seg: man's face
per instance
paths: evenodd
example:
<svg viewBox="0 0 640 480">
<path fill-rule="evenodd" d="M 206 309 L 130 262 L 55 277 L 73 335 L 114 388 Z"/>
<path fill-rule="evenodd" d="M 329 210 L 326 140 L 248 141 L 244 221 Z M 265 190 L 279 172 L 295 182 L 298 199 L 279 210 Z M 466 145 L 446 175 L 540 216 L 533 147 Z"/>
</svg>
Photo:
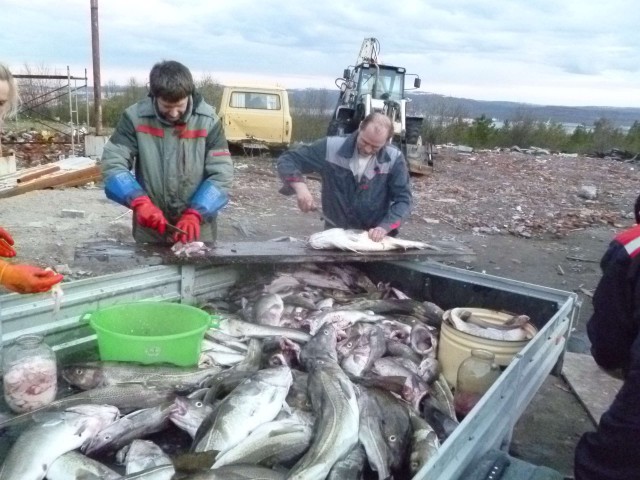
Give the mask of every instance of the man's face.
<svg viewBox="0 0 640 480">
<path fill-rule="evenodd" d="M 369 124 L 365 129 L 359 131 L 357 139 L 357 147 L 359 155 L 366 156 L 373 155 L 379 152 L 386 144 L 388 140 L 386 131 L 380 129 L 376 129 L 373 125 Z"/>
<path fill-rule="evenodd" d="M 186 111 L 189 103 L 189 99 L 190 98 L 186 97 L 176 102 L 172 102 L 165 100 L 161 97 L 157 97 L 157 104 L 159 113 L 167 120 L 173 123 L 175 123 L 180 120 Z"/>
</svg>

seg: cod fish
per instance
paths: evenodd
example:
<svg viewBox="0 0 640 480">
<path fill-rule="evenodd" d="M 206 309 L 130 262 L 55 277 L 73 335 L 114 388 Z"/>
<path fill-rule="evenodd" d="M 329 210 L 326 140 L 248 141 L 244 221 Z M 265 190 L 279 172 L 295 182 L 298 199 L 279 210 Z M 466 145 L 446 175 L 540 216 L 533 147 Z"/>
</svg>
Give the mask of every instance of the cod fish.
<svg viewBox="0 0 640 480">
<path fill-rule="evenodd" d="M 61 398 L 41 408 L 0 420 L 0 428 L 21 424 L 30 421 L 34 414 L 42 412 L 51 411 L 82 404 L 104 404 L 113 406 L 128 412 L 157 405 L 163 401 L 173 401 L 177 393 L 174 387 L 169 387 L 138 383 L 112 385 L 85 391 L 66 397 Z"/>
<path fill-rule="evenodd" d="M 293 379 L 290 368 L 286 366 L 282 366 L 258 371 L 238 385 L 221 403 L 213 424 L 196 445 L 194 451 L 199 452 L 214 450 L 224 453 L 242 441 L 249 433 L 260 425 L 271 421 L 275 418 L 282 408 Z"/>
<path fill-rule="evenodd" d="M 359 439 L 365 450 L 370 465 L 378 474 L 379 480 L 389 479 L 392 470 L 396 470 L 400 467 L 409 443 L 410 421 L 408 409 L 391 394 L 382 390 L 360 387 L 359 391 L 358 404 L 360 408 L 360 416 Z"/>
<path fill-rule="evenodd" d="M 153 407 L 137 410 L 120 418 L 107 427 L 102 430 L 84 445 L 83 450 L 88 454 L 93 454 L 99 451 L 108 450 L 117 450 L 132 441 L 162 430 L 169 424 L 169 415 L 173 407 L 173 403 L 169 404 L 163 404 Z"/>
<path fill-rule="evenodd" d="M 76 451 L 69 451 L 56 459 L 50 466 L 46 474 L 46 480 L 74 480 L 90 474 L 100 479 L 107 480 L 113 480 L 120 479 L 121 475 L 103 464 Z"/>
<path fill-rule="evenodd" d="M 189 476 L 189 480 L 285 480 L 285 474 L 263 467 L 251 465 L 228 465 L 225 466 Z"/>
<path fill-rule="evenodd" d="M 50 465 L 60 456 L 81 446 L 104 428 L 111 424 L 115 420 L 119 413 L 118 409 L 109 405 L 78 405 L 61 412 L 55 412 L 36 415 L 37 422 L 22 433 L 11 447 L 0 469 L 0 480 L 43 480 Z"/>
<path fill-rule="evenodd" d="M 279 326 L 281 317 L 284 310 L 284 305 L 282 297 L 276 293 L 263 295 L 256 301 L 253 307 L 253 314 L 255 323 L 263 325 Z"/>
<path fill-rule="evenodd" d="M 207 378 L 216 374 L 223 370 L 219 367 L 201 368 L 170 366 L 155 366 L 124 362 L 101 362 L 84 362 L 67 365 L 62 370 L 62 377 L 72 385 L 84 390 L 88 390 L 125 383 L 136 383 L 147 382 L 162 385 L 179 387 L 187 385 L 198 385 Z"/>
<path fill-rule="evenodd" d="M 326 480 L 361 480 L 365 465 L 366 457 L 365 451 L 361 444 L 357 444 L 345 457 L 334 464 Z"/>
<path fill-rule="evenodd" d="M 218 328 L 224 333 L 235 337 L 264 338 L 274 336 L 282 336 L 298 342 L 307 342 L 311 336 L 305 332 L 294 329 L 275 326 L 261 325 L 230 318 L 221 319 Z"/>
<path fill-rule="evenodd" d="M 155 467 L 169 465 L 174 465 L 170 457 L 157 445 L 153 441 L 137 439 L 117 452 L 116 457 L 116 461 L 120 464 L 125 465 L 125 470 L 127 475 L 140 472 Z"/>
<path fill-rule="evenodd" d="M 345 372 L 354 376 L 360 376 L 371 368 L 374 362 L 383 356 L 386 350 L 386 343 L 383 330 L 373 324 L 356 323 L 351 330 L 349 337 L 338 344 L 338 351 L 342 359 L 339 363 Z"/>
<path fill-rule="evenodd" d="M 414 241 L 399 239 L 393 237 L 385 236 L 382 241 L 376 242 L 370 239 L 367 232 L 363 230 L 347 230 L 340 228 L 335 228 L 312 234 L 309 238 L 308 242 L 311 247 L 315 249 L 335 249 L 352 251 L 356 253 L 396 250 L 401 249 L 405 250 L 410 249 L 423 249 L 440 250 L 439 248 L 423 242 Z"/>
<path fill-rule="evenodd" d="M 306 480 L 326 478 L 334 464 L 348 454 L 358 441 L 359 409 L 354 386 L 337 362 L 337 355 L 336 351 L 337 337 L 336 329 L 331 325 L 325 325 L 302 349 L 301 360 L 309 373 L 309 395 L 316 418 L 313 440 L 308 452 L 293 466 L 286 479 Z"/>
<path fill-rule="evenodd" d="M 186 432 L 193 438 L 195 438 L 197 430 L 205 419 L 213 412 L 214 408 L 211 404 L 206 404 L 201 398 L 183 397 L 179 396 L 174 399 L 174 404 L 169 415 L 169 420 L 174 423 L 177 427 Z"/>
<path fill-rule="evenodd" d="M 212 469 L 231 464 L 257 464 L 270 467 L 276 464 L 287 464 L 298 459 L 308 448 L 312 438 L 313 416 L 307 412 L 299 411 L 289 417 L 262 424 L 250 433 L 248 437 L 243 440 L 234 447 L 217 458 Z"/>
<path fill-rule="evenodd" d="M 415 476 L 420 469 L 433 457 L 437 454 L 440 444 L 438 437 L 430 424 L 417 415 L 412 409 L 408 409 L 413 431 L 411 442 L 410 465 L 411 476 Z"/>
</svg>

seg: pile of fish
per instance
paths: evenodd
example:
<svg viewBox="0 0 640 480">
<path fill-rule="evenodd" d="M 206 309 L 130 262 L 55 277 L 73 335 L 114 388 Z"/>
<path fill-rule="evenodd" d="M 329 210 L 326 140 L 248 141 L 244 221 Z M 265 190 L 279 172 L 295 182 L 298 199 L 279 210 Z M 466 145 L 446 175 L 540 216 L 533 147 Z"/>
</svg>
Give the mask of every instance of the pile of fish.
<svg viewBox="0 0 640 480">
<path fill-rule="evenodd" d="M 340 228 L 333 228 L 312 234 L 308 240 L 309 246 L 315 249 L 335 249 L 352 251 L 357 253 L 366 252 L 415 249 L 422 249 L 441 250 L 437 247 L 423 242 L 407 240 L 386 236 L 379 242 L 371 240 L 367 232 L 363 230 L 347 230 Z"/>
<path fill-rule="evenodd" d="M 432 457 L 458 424 L 451 392 L 440 371 L 436 355 L 439 331 L 444 312 L 436 304 L 414 300 L 389 284 L 372 282 L 363 272 L 346 265 L 308 265 L 276 271 L 233 287 L 225 299 L 212 301 L 201 308 L 220 316 L 219 327 L 206 331 L 198 367 L 190 368 L 96 361 L 63 365 L 62 374 L 72 393 L 37 411 L 0 420 L 0 425 L 11 433 L 0 438 L 0 451 L 9 450 L 0 469 L 0 480 L 124 478 L 147 479 L 312 479 L 411 478 Z"/>
</svg>

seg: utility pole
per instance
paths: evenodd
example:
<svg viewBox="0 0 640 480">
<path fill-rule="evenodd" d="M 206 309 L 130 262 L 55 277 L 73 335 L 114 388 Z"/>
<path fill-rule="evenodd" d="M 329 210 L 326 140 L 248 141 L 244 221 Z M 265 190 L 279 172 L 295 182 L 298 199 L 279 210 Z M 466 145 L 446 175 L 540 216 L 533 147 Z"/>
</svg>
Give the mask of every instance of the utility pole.
<svg viewBox="0 0 640 480">
<path fill-rule="evenodd" d="M 98 11 L 98 0 L 90 0 L 91 4 L 91 22 L 92 44 L 93 73 L 94 91 L 94 112 L 96 136 L 102 135 L 102 116 L 101 93 L 100 57 L 99 42 Z"/>
</svg>

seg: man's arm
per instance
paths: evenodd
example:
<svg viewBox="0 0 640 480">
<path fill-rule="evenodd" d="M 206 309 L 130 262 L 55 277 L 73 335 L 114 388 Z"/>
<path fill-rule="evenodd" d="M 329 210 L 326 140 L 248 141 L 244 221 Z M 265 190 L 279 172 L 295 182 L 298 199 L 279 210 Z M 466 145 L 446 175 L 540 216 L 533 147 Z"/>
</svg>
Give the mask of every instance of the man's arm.
<svg viewBox="0 0 640 480">
<path fill-rule="evenodd" d="M 125 111 L 121 117 L 114 132 L 105 146 L 101 160 L 102 173 L 105 184 L 105 191 L 108 198 L 126 206 L 130 206 L 131 201 L 146 194 L 131 172 L 134 159 L 138 153 L 138 144 L 135 129 L 132 121 Z"/>
<path fill-rule="evenodd" d="M 614 241 L 603 257 L 601 264 L 603 274 L 594 294 L 593 301 L 594 312 L 587 325 L 587 332 L 592 345 L 591 351 L 594 358 L 599 365 L 608 370 L 629 367 L 631 346 L 638 333 L 637 328 L 634 324 L 634 303 L 633 294 L 635 279 L 629 278 L 629 270 L 631 261 L 623 246 Z"/>
<path fill-rule="evenodd" d="M 134 159 L 138 152 L 138 146 L 136 134 L 133 123 L 125 111 L 121 116 L 114 132 L 109 139 L 105 146 L 102 157 L 102 172 L 105 179 L 116 173 L 124 171 L 131 171 Z"/>
<path fill-rule="evenodd" d="M 326 160 L 326 137 L 309 145 L 305 145 L 285 152 L 278 158 L 276 166 L 279 175 L 284 184 L 280 192 L 287 195 L 297 194 L 299 199 L 298 187 L 294 188 L 292 184 L 306 183 L 303 174 L 308 173 L 321 171 Z M 304 187 L 300 187 L 301 192 L 308 191 L 305 184 Z"/>
<path fill-rule="evenodd" d="M 233 162 L 229 150 L 227 141 L 223 131 L 221 121 L 216 118 L 214 125 L 208 134 L 206 141 L 205 176 L 205 180 L 212 182 L 215 186 L 224 191 L 228 191 L 231 187 L 233 179 Z"/>
<path fill-rule="evenodd" d="M 389 174 L 387 186 L 391 203 L 385 216 L 378 226 L 384 229 L 388 232 L 399 227 L 402 221 L 410 215 L 412 204 L 412 196 L 408 169 L 404 157 L 400 154 Z"/>
</svg>

